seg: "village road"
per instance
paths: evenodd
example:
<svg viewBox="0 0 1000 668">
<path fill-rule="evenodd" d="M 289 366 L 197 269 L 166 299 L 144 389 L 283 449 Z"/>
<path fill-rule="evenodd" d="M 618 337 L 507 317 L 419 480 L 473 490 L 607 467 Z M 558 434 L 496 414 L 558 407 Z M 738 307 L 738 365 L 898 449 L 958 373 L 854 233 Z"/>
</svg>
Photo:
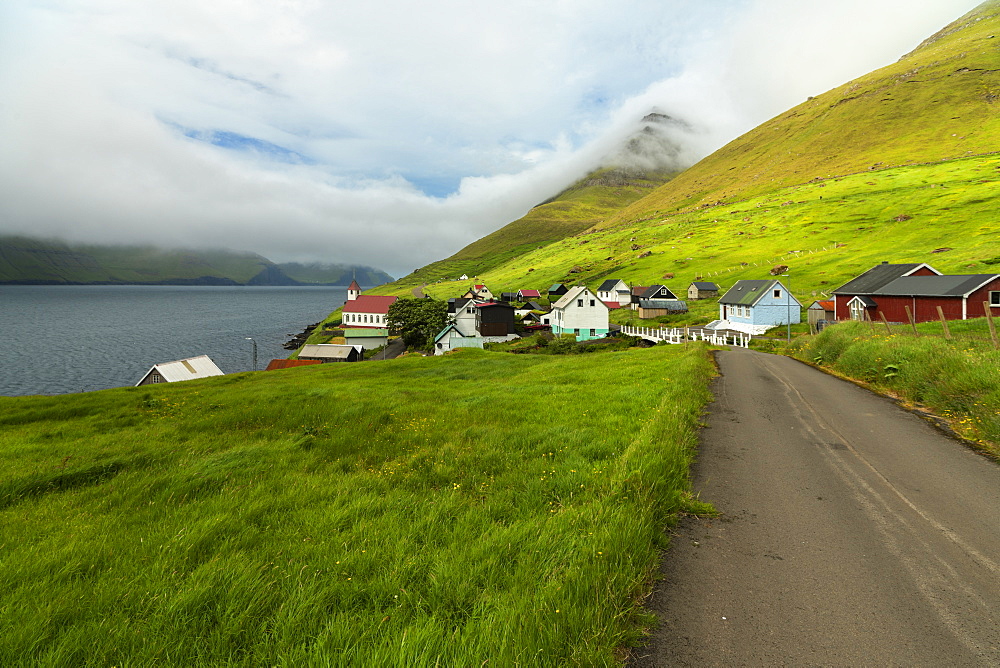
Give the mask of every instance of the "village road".
<svg viewBox="0 0 1000 668">
<path fill-rule="evenodd" d="M 867 391 L 785 357 L 742 350 L 718 352 L 720 371 L 694 474 L 696 492 L 722 512 L 718 519 L 686 519 L 676 530 L 650 605 L 662 620 L 648 646 L 634 650 L 630 666 L 1000 666 L 1000 467 L 939 432 L 930 423 Z"/>
</svg>

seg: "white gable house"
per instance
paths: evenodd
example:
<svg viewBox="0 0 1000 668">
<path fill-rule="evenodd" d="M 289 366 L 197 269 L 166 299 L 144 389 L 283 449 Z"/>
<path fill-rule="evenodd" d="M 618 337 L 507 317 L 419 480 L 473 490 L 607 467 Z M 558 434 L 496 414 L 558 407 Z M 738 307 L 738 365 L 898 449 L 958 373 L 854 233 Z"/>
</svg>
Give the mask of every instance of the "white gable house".
<svg viewBox="0 0 1000 668">
<path fill-rule="evenodd" d="M 153 365 L 150 369 L 136 385 L 137 386 L 181 381 L 223 375 L 224 374 L 206 354 L 195 357 Z"/>
<path fill-rule="evenodd" d="M 604 337 L 609 331 L 609 307 L 585 286 L 574 286 L 553 305 L 549 318 L 553 334 L 559 336 L 565 333 L 574 334 L 579 341 Z"/>
</svg>

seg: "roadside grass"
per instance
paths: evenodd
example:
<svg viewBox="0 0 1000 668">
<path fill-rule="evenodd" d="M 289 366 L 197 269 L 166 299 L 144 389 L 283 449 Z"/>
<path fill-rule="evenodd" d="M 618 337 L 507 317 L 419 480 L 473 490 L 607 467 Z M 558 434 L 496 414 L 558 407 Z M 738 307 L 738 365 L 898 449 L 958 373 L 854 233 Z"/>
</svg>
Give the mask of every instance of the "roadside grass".
<svg viewBox="0 0 1000 668">
<path fill-rule="evenodd" d="M 923 323 L 918 326 L 919 337 L 897 326 L 890 335 L 881 324 L 873 328 L 867 323 L 845 322 L 827 328 L 815 337 L 794 342 L 791 352 L 796 357 L 831 369 L 844 376 L 864 382 L 878 390 L 890 393 L 905 401 L 925 406 L 934 413 L 946 419 L 955 431 L 983 451 L 1000 459 L 1000 351 L 994 349 L 988 335 L 983 335 L 986 325 L 983 319 L 950 322 L 949 327 L 954 339 L 949 341 L 944 338 L 940 323 Z"/>
<path fill-rule="evenodd" d="M 0 591 L 0 662 L 4 665 L 525 665 L 613 665 L 651 622 L 638 604 L 651 582 L 670 517 L 681 510 L 701 510 L 689 494 L 688 469 L 713 367 L 705 347 L 696 345 L 572 357 L 516 356 L 465 350 L 442 359 L 410 357 L 387 364 L 324 365 L 272 372 L 247 373 L 150 388 L 131 388 L 57 397 L 0 398 Z"/>
</svg>

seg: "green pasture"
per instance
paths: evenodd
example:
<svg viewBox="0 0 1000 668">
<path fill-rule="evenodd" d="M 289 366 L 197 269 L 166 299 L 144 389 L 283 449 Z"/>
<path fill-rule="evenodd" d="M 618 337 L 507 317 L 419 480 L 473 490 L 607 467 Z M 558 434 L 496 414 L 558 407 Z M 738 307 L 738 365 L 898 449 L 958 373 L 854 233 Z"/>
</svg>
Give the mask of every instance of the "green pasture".
<svg viewBox="0 0 1000 668">
<path fill-rule="evenodd" d="M 651 622 L 639 605 L 650 586 L 671 516 L 699 505 L 689 495 L 688 469 L 713 367 L 705 347 L 690 345 L 576 356 L 524 356 L 465 350 L 444 358 L 410 357 L 387 363 L 318 366 L 55 397 L 0 398 L 0 664 L 7 666 L 215 666 L 226 665 L 330 666 L 614 665 Z"/>
<path fill-rule="evenodd" d="M 770 277 L 770 269 L 786 265 L 790 290 L 806 306 L 881 261 L 898 262 L 925 261 L 944 273 L 989 273 L 998 270 L 1000 243 L 995 232 L 1000 221 L 1000 153 L 925 165 L 900 167 L 799 185 L 745 201 L 678 214 L 651 211 L 642 223 L 587 232 L 543 246 L 479 275 L 477 281 L 486 283 L 495 293 L 523 287 L 544 289 L 556 282 L 597 286 L 604 278 L 615 277 L 637 285 L 666 284 L 682 299 L 693 280 L 710 280 L 727 289 L 737 280 Z M 428 285 L 424 292 L 443 299 L 463 293 L 472 281 L 447 281 Z"/>
</svg>

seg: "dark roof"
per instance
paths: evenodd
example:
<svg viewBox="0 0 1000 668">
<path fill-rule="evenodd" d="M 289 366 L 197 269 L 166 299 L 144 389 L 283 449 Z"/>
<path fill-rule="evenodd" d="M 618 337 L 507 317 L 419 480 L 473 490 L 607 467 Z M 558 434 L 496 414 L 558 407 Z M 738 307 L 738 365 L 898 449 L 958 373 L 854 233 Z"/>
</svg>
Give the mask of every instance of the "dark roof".
<svg viewBox="0 0 1000 668">
<path fill-rule="evenodd" d="M 850 304 L 856 300 L 862 303 L 865 307 L 870 308 L 878 306 L 875 302 L 868 297 L 861 295 L 857 295 L 847 302 Z"/>
<path fill-rule="evenodd" d="M 563 284 L 561 283 L 556 283 L 549 287 L 548 291 L 551 292 L 561 290 L 565 291 L 569 289 Z"/>
<path fill-rule="evenodd" d="M 456 298 L 448 298 L 448 313 L 455 313 L 460 310 L 464 307 L 466 303 L 474 300 L 471 298 L 460 297 Z"/>
<path fill-rule="evenodd" d="M 692 283 L 698 290 L 719 291 L 719 286 L 713 282 L 700 282 L 696 281 Z"/>
<path fill-rule="evenodd" d="M 1000 278 L 998 274 L 978 274 L 973 275 L 913 276 L 898 278 L 870 294 L 896 296 L 933 296 L 964 297 L 993 280 Z"/>
<path fill-rule="evenodd" d="M 597 291 L 609 291 L 613 289 L 622 279 L 606 279 L 597 289 Z"/>
<path fill-rule="evenodd" d="M 545 310 L 538 302 L 532 301 L 527 301 L 524 306 L 529 309 L 534 310 Z"/>
<path fill-rule="evenodd" d="M 872 268 L 833 291 L 836 294 L 871 294 L 889 283 L 914 271 L 924 265 L 920 263 L 896 264 L 881 263 Z M 937 272 L 928 266 L 933 271 Z"/>
<path fill-rule="evenodd" d="M 676 295 L 665 286 L 663 285 L 654 285 L 647 288 L 643 293 L 639 295 L 640 299 L 677 299 Z M 664 295 L 660 294 L 661 290 L 666 290 L 668 294 Z"/>
</svg>

